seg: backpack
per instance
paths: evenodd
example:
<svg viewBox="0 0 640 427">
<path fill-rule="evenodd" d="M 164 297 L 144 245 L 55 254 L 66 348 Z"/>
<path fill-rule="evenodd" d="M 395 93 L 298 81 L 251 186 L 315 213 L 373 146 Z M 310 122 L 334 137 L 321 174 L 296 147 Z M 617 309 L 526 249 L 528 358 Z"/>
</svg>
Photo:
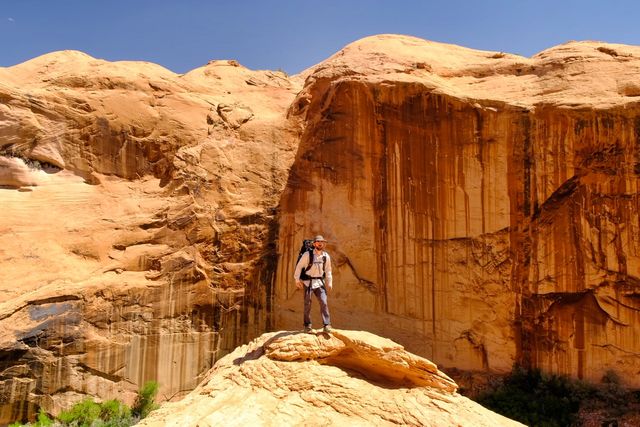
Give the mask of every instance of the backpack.
<svg viewBox="0 0 640 427">
<path fill-rule="evenodd" d="M 313 263 L 313 252 L 314 248 L 313 246 L 314 240 L 310 239 L 304 239 L 301 246 L 295 265 L 297 266 L 298 263 L 305 252 L 309 252 L 309 259 L 307 267 L 303 269 L 300 275 L 300 280 L 309 280 L 312 278 L 306 274 L 311 267 Z M 324 277 L 324 266 L 326 262 L 326 255 L 323 255 L 323 279 Z"/>
</svg>

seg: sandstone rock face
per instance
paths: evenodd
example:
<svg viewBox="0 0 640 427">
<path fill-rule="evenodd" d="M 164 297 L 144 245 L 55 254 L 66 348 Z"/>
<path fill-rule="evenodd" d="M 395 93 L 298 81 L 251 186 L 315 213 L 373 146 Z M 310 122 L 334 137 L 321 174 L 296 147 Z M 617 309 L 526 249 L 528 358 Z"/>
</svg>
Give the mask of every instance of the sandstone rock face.
<svg viewBox="0 0 640 427">
<path fill-rule="evenodd" d="M 640 386 L 640 347 L 635 330 L 640 319 L 638 215 L 640 48 L 594 42 L 569 43 L 528 58 L 503 53 L 478 51 L 408 37 L 383 35 L 360 40 L 313 68 L 291 78 L 279 72 L 248 70 L 234 61 L 215 61 L 181 76 L 151 63 L 102 61 L 78 52 L 56 52 L 0 71 L 0 424 L 30 415 L 38 406 L 54 413 L 87 395 L 129 400 L 144 381 L 155 378 L 161 385 L 160 399 L 177 398 L 195 387 L 218 358 L 267 330 L 300 328 L 303 297 L 290 278 L 301 239 L 319 233 L 330 239 L 336 286 L 330 298 L 334 326 L 365 330 L 388 337 L 446 369 L 506 373 L 516 363 L 596 381 L 611 368 L 630 386 Z"/>
<path fill-rule="evenodd" d="M 180 402 L 165 404 L 138 425 L 145 426 L 294 425 L 318 426 L 337 425 L 413 425 L 436 426 L 448 425 L 489 426 L 515 426 L 521 424 L 494 413 L 456 393 L 456 384 L 429 361 L 405 351 L 403 347 L 391 341 L 365 332 L 338 330 L 331 334 L 307 334 L 291 332 L 268 333 L 219 360 L 201 385 Z"/>
<path fill-rule="evenodd" d="M 298 134 L 285 126 L 287 109 L 300 87 L 282 73 L 251 71 L 232 61 L 215 61 L 180 77 L 154 64 L 127 62 L 108 63 L 77 52 L 58 52 L 0 71 L 0 355 L 0 425 L 29 415 L 38 406 L 54 413 L 87 395 L 130 400 L 145 380 L 158 380 L 162 400 L 182 395 L 195 387 L 217 358 L 269 328 L 265 288 L 270 286 L 274 260 L 275 208 L 293 158 Z"/>
<path fill-rule="evenodd" d="M 640 314 L 638 186 L 640 130 L 637 78 L 640 68 L 640 48 L 591 42 L 570 43 L 544 51 L 530 59 L 501 53 L 476 51 L 407 37 L 379 36 L 358 41 L 306 73 L 306 84 L 290 112 L 304 118 L 305 128 L 281 203 L 278 274 L 275 287 L 277 326 L 287 329 L 301 324 L 302 296 L 291 281 L 293 259 L 302 238 L 322 232 L 334 257 L 334 289 L 330 305 L 335 326 L 368 330 L 393 339 L 444 367 L 487 372 L 509 372 L 515 363 L 596 381 L 608 370 L 618 371 L 628 385 L 640 387 L 640 345 L 636 331 Z"/>
</svg>

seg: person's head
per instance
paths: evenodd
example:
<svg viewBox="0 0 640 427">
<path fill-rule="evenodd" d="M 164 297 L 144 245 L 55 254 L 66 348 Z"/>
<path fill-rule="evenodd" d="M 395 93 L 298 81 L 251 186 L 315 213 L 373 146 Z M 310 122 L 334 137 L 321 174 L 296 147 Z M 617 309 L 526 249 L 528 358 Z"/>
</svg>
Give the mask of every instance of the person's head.
<svg viewBox="0 0 640 427">
<path fill-rule="evenodd" d="M 322 249 L 325 247 L 326 243 L 326 241 L 322 235 L 316 235 L 314 239 L 314 247 L 318 249 Z"/>
</svg>

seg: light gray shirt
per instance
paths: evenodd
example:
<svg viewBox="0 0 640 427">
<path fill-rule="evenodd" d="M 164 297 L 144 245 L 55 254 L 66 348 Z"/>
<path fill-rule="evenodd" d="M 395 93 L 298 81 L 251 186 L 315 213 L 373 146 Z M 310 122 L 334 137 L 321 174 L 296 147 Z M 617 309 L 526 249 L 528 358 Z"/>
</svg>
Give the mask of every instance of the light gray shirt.
<svg viewBox="0 0 640 427">
<path fill-rule="evenodd" d="M 313 262 L 307 273 L 308 276 L 315 277 L 322 277 L 325 273 L 325 283 L 327 288 L 332 288 L 332 278 L 331 259 L 328 253 L 324 251 L 318 253 L 315 249 L 313 252 Z M 298 281 L 302 272 L 309 264 L 309 253 L 307 250 L 301 257 L 296 266 L 294 273 L 294 280 Z M 320 288 L 323 284 L 322 279 L 314 279 L 310 280 L 303 280 L 304 286 L 309 286 L 313 289 Z M 324 272 L 323 269 L 323 255 L 327 257 L 324 263 Z"/>
</svg>

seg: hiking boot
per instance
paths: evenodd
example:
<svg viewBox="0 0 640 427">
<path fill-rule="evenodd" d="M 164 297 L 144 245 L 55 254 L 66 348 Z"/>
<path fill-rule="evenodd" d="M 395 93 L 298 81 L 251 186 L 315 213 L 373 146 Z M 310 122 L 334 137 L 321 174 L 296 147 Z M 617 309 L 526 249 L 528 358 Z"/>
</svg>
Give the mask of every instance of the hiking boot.
<svg viewBox="0 0 640 427">
<path fill-rule="evenodd" d="M 331 333 L 332 329 L 331 325 L 325 325 L 323 329 L 323 332 L 326 333 Z"/>
<path fill-rule="evenodd" d="M 305 325 L 304 328 L 304 332 L 307 333 L 311 333 L 313 331 L 311 327 L 311 325 Z"/>
</svg>

